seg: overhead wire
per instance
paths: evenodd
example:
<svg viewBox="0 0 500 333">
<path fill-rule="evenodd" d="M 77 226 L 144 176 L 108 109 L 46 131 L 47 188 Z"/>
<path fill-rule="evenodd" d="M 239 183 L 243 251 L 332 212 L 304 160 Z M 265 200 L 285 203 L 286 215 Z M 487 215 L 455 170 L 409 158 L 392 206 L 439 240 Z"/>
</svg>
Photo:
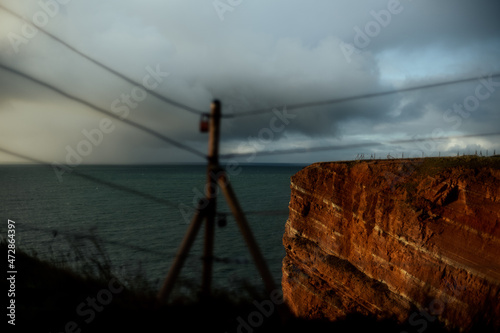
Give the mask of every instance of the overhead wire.
<svg viewBox="0 0 500 333">
<path fill-rule="evenodd" d="M 164 205 L 177 210 L 179 207 L 176 203 L 126 186 L 103 180 L 99 178 L 72 169 L 70 172 L 76 176 L 91 182 L 106 186 L 110 188 L 137 196 L 150 201 Z M 103 243 L 132 249 L 161 256 L 167 256 L 167 254 L 162 252 L 135 245 L 131 245 L 120 241 L 106 240 L 100 239 Z M 0 152 L 8 154 L 36 164 L 48 167 L 53 167 L 53 164 L 0 147 Z M 46 232 L 59 233 L 70 236 L 88 239 L 92 239 L 93 235 L 88 235 L 80 233 L 62 231 L 52 228 L 41 228 L 30 225 L 26 227 L 34 230 Z M 249 211 L 245 213 L 246 215 L 273 216 L 288 214 L 288 211 L 280 210 L 264 210 L 260 211 Z M 218 216 L 224 215 L 225 216 L 231 214 L 228 212 L 218 212 Z M 225 263 L 229 262 L 227 258 L 215 258 Z"/>
<path fill-rule="evenodd" d="M 425 89 L 468 82 L 478 80 L 477 76 L 468 78 L 458 79 L 450 81 L 440 82 L 386 91 L 369 93 L 339 98 L 285 105 L 287 110 L 294 110 L 326 105 L 341 103 L 355 100 L 371 98 L 399 93 Z M 140 84 L 121 73 L 94 59 L 63 40 L 59 38 L 39 26 L 38 29 L 54 40 L 93 63 L 111 73 L 134 85 L 140 85 Z M 208 114 L 201 110 L 190 107 L 182 103 L 177 102 L 148 89 L 150 94 L 167 103 L 198 115 Z M 230 114 L 222 114 L 221 118 L 234 118 L 257 115 L 269 112 L 269 108 L 258 109 Z M 0 7 L 12 15 L 24 21 L 23 17 L 4 6 L 0 4 Z M 488 76 L 490 79 L 500 77 L 500 73 L 494 73 Z"/>
<path fill-rule="evenodd" d="M 19 71 L 0 64 L 1 68 L 28 79 L 55 91 L 64 96 L 74 100 L 92 108 L 97 111 L 128 124 L 152 135 L 179 148 L 194 154 L 200 157 L 207 158 L 206 154 L 159 133 L 151 129 L 105 110 L 94 105 L 80 98 L 74 96 L 54 86 Z M 221 159 L 236 158 L 252 156 L 264 156 L 316 152 L 320 151 L 339 150 L 351 148 L 363 148 L 380 146 L 386 144 L 397 144 L 431 140 L 432 138 L 419 139 L 396 140 L 383 143 L 381 142 L 368 142 L 344 145 L 338 145 L 284 149 L 269 151 L 261 151 L 246 153 L 231 153 L 219 155 Z M 382 96 L 399 93 L 432 88 L 474 81 L 479 79 L 476 77 L 471 77 L 456 80 L 434 83 L 386 91 L 369 93 L 332 99 L 287 105 L 286 110 L 294 110 L 339 103 Z M 132 84 L 139 84 L 128 77 L 92 58 L 44 29 L 39 27 L 41 31 L 54 40 L 93 63 Z M 160 99 L 165 102 L 196 114 L 205 114 L 203 111 L 192 108 L 186 105 L 169 99 L 150 90 L 152 95 Z M 258 115 L 269 112 L 269 108 L 222 115 L 223 118 L 233 118 Z M 447 139 L 472 137 L 498 135 L 498 133 L 486 133 L 482 134 L 444 137 L 438 139 Z M 22 20 L 26 20 L 23 17 L 0 4 L 0 7 L 14 16 Z M 500 73 L 494 73 L 488 76 L 490 79 L 500 77 Z"/>
<path fill-rule="evenodd" d="M 4 65 L 0 63 L 0 68 L 27 79 L 52 90 L 67 98 L 71 99 L 119 121 L 123 122 L 178 148 L 203 158 L 207 158 L 206 154 L 162 134 L 145 126 L 112 113 L 78 97 L 72 95 L 48 83 L 42 81 L 22 72 Z M 282 149 L 271 151 L 260 151 L 248 153 L 239 153 L 221 154 L 220 159 L 237 158 L 252 156 L 265 156 L 289 154 L 306 153 L 354 148 L 367 148 L 390 144 L 400 144 L 435 140 L 435 138 L 421 138 L 417 139 L 396 140 L 385 142 L 367 142 L 354 144 Z M 341 103 L 357 100 L 384 96 L 388 95 L 475 81 L 477 77 L 434 83 L 386 91 L 369 93 L 339 98 L 286 105 L 288 111 Z M 178 209 L 178 205 L 170 201 L 131 188 L 94 177 L 72 169 L 72 173 L 79 177 L 125 192 L 162 204 Z M 47 36 L 94 64 L 133 85 L 142 85 L 125 75 L 94 59 L 63 40 L 42 28 L 37 28 Z M 168 98 L 148 88 L 148 93 L 166 103 L 191 113 L 199 115 L 206 114 L 206 112 Z M 223 114 L 221 118 L 235 118 L 261 115 L 270 111 L 269 107 L 230 114 Z M 38 164 L 49 165 L 51 164 L 0 147 L 0 151 Z M 461 138 L 495 136 L 500 135 L 500 132 L 464 135 L 436 138 L 441 140 Z M 288 211 L 251 211 L 245 213 L 248 215 L 273 215 L 288 214 Z M 129 246 L 121 242 L 105 241 L 120 246 L 127 246 L 134 249 L 163 255 L 165 254 L 136 246 Z M 3 9 L 19 19 L 26 20 L 21 16 L 0 4 Z M 488 78 L 500 78 L 500 73 L 493 73 Z M 227 260 L 226 257 L 220 260 Z"/>
<path fill-rule="evenodd" d="M 76 238 L 83 239 L 87 239 L 94 240 L 96 236 L 93 234 L 81 233 L 66 231 L 62 231 L 55 228 L 50 228 L 44 227 L 34 226 L 29 223 L 22 223 L 22 227 L 32 230 L 37 231 L 48 233 L 52 233 L 54 236 L 54 238 L 59 234 Z M 163 252 L 157 251 L 147 248 L 140 246 L 119 241 L 105 240 L 99 237 L 99 241 L 104 243 L 131 249 L 138 251 L 149 253 L 164 257 L 168 257 L 168 254 Z"/>
<path fill-rule="evenodd" d="M 207 158 L 206 154 L 157 132 L 140 124 L 114 114 L 80 98 L 72 95 L 56 87 L 10 67 L 0 64 L 0 68 L 18 75 L 48 88 L 70 99 L 74 100 L 91 108 L 130 125 L 186 151 L 190 152 L 200 157 Z M 350 148 L 373 147 L 385 144 L 398 144 L 432 140 L 435 138 L 426 138 L 422 139 L 413 139 L 389 141 L 385 143 L 377 142 L 369 142 L 344 145 L 339 145 L 286 149 L 245 153 L 239 153 L 221 154 L 219 158 L 224 159 L 254 156 L 279 155 L 287 154 L 306 153 L 333 150 L 340 150 Z M 298 104 L 287 106 L 287 110 L 315 105 L 335 103 L 358 99 L 384 95 L 407 91 L 422 89 L 477 80 L 477 78 L 469 78 L 458 80 L 438 83 L 422 86 L 406 88 L 388 92 L 376 93 L 355 96 L 326 101 Z M 476 134 L 468 135 L 444 137 L 438 139 L 448 139 L 497 135 L 500 133 L 494 133 Z M 489 78 L 500 77 L 500 74 L 492 74 Z M 240 113 L 229 116 L 244 115 L 247 113 Z M 261 111 L 256 111 L 250 113 L 255 114 Z"/>
<path fill-rule="evenodd" d="M 82 57 L 111 73 L 117 76 L 133 85 L 144 86 L 139 83 L 119 72 L 104 64 L 94 59 L 58 37 L 52 34 L 43 28 L 37 25 L 37 29 L 41 31 L 46 35 Z M 164 102 L 194 114 L 200 115 L 206 113 L 206 112 L 189 106 L 166 97 L 162 95 L 151 89 L 148 89 L 148 93 Z M 3 5 L 0 4 L 0 8 L 2 8 L 9 13 L 14 16 L 21 20 L 26 21 L 24 18 Z"/>
<path fill-rule="evenodd" d="M 6 70 L 30 80 L 55 91 L 60 94 L 92 108 L 113 118 L 121 121 L 148 133 L 179 148 L 190 152 L 202 158 L 207 158 L 206 154 L 192 148 L 142 125 L 114 114 L 90 103 L 82 99 L 72 95 L 56 87 L 19 71 L 11 68 L 4 65 L 0 64 L 0 68 Z M 361 143 L 346 145 L 339 145 L 319 147 L 314 147 L 287 149 L 246 153 L 241 153 L 223 154 L 219 156 L 222 159 L 253 156 L 276 155 L 316 152 L 330 150 L 338 150 L 350 148 L 371 147 L 379 146 L 387 143 L 392 144 L 405 143 L 430 140 L 430 137 L 425 139 L 419 139 L 397 140 L 384 143 L 375 142 Z M 369 94 L 350 97 L 335 100 L 336 102 L 372 97 L 376 95 L 386 94 L 427 88 L 470 81 L 474 79 L 465 79 L 438 83 L 430 85 L 408 88 L 390 92 Z M 496 135 L 499 133 L 485 133 L 487 134 L 469 135 L 470 136 L 487 136 Z M 287 110 L 299 107 L 305 107 L 305 103 L 300 105 L 287 106 Z M 457 138 L 463 138 L 469 136 L 453 136 L 448 139 Z M 492 74 L 490 78 L 500 77 L 500 74 Z M 328 103 L 325 101 L 321 102 L 315 102 L 316 104 L 321 103 Z M 313 103 L 308 103 L 309 107 Z"/>
<path fill-rule="evenodd" d="M 165 199 L 122 185 L 108 181 L 80 172 L 76 169 L 72 169 L 67 172 L 76 176 L 98 184 L 103 185 L 116 190 L 134 195 L 156 203 L 164 205 L 177 210 L 179 209 L 179 205 L 172 201 Z M 26 155 L 9 150 L 0 146 L 0 152 L 40 165 L 54 168 L 52 164 Z M 249 211 L 244 214 L 250 215 L 271 216 L 276 215 L 287 214 L 287 211 L 281 210 L 263 210 L 259 211 Z M 218 215 L 229 215 L 232 213 L 226 212 L 219 212 Z"/>
<path fill-rule="evenodd" d="M 356 100 L 384 96 L 399 93 L 425 89 L 468 82 L 478 80 L 477 77 L 466 78 L 428 84 L 379 92 L 368 93 L 364 94 L 338 98 L 286 105 L 287 110 L 294 110 L 346 102 Z M 41 27 L 36 28 L 48 36 L 77 54 L 109 72 L 134 85 L 140 85 L 139 83 L 121 73 L 94 59 L 58 37 L 49 32 Z M 205 111 L 191 107 L 185 104 L 173 100 L 155 92 L 154 90 L 148 89 L 149 93 L 159 99 L 169 104 L 198 115 L 207 114 Z M 270 108 L 257 109 L 230 114 L 222 114 L 221 118 L 235 118 L 249 116 L 259 115 L 264 113 L 268 113 Z M 0 4 L 0 8 L 2 8 L 9 13 L 21 20 L 26 21 L 23 17 L 6 7 Z M 500 77 L 500 73 L 489 74 L 489 78 L 495 78 Z"/>
<path fill-rule="evenodd" d="M 173 139 L 154 130 L 143 125 L 113 113 L 93 104 L 83 99 L 70 94 L 50 84 L 40 80 L 13 68 L 0 64 L 0 68 L 27 79 L 52 90 L 67 98 L 71 99 L 93 109 L 110 117 L 118 120 L 142 131 L 174 146 L 178 148 L 196 155 L 205 159 L 207 158 L 206 154 Z"/>
<path fill-rule="evenodd" d="M 442 86 L 458 84 L 478 80 L 478 77 L 469 77 L 471 78 L 466 78 L 449 81 L 428 84 L 386 91 L 369 93 L 339 98 L 316 101 L 286 105 L 286 110 L 288 111 L 313 107 L 342 103 L 357 100 L 383 96 L 405 92 L 434 88 Z M 236 118 L 249 116 L 253 116 L 268 113 L 275 108 L 266 108 L 258 109 L 223 115 L 221 116 L 224 118 Z M 488 76 L 490 78 L 496 78 L 500 77 L 500 73 L 495 73 Z"/>
<path fill-rule="evenodd" d="M 80 172 L 76 169 L 72 169 L 68 171 L 68 172 L 76 176 L 98 184 L 106 186 L 110 188 L 124 192 L 161 204 L 165 205 L 171 208 L 178 209 L 178 205 L 171 201 L 161 198 L 155 196 L 132 188 L 126 186 L 103 180 L 99 178 Z M 45 166 L 52 167 L 54 166 L 50 163 L 12 151 L 2 147 L 0 147 L 0 152 L 2 152 L 22 159 L 28 161 Z"/>
<path fill-rule="evenodd" d="M 328 151 L 361 148 L 368 148 L 386 145 L 389 144 L 400 144 L 421 142 L 441 140 L 464 139 L 462 138 L 482 137 L 495 136 L 500 135 L 500 132 L 491 132 L 493 133 L 471 134 L 461 135 L 433 138 L 435 137 L 418 138 L 410 139 L 394 140 L 386 142 L 367 142 L 351 144 L 309 147 L 263 151 L 257 151 L 245 153 L 234 153 L 222 154 L 218 157 L 222 159 L 227 159 L 249 157 L 283 155 L 302 153 L 309 153 L 323 151 Z"/>
</svg>

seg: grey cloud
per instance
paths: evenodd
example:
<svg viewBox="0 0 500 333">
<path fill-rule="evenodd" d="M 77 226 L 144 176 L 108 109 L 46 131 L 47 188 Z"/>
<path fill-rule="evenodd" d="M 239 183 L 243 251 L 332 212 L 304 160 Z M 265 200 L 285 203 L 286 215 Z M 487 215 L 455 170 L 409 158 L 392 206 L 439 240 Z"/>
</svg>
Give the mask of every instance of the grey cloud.
<svg viewBox="0 0 500 333">
<path fill-rule="evenodd" d="M 104 1 L 69 2 L 60 16 L 55 17 L 46 28 L 86 53 L 139 82 L 143 79 L 146 67 L 159 65 L 171 75 L 157 88 L 157 92 L 201 110 L 208 110 L 212 98 L 223 101 L 223 112 L 235 113 L 253 109 L 269 108 L 269 114 L 223 121 L 223 138 L 228 146 L 236 147 L 269 126 L 273 107 L 280 109 L 292 104 L 354 95 L 468 76 L 479 76 L 500 69 L 500 22 L 497 18 L 500 7 L 497 1 L 401 1 L 402 13 L 392 16 L 391 22 L 370 40 L 370 44 L 347 62 L 340 43 L 354 43 L 355 27 L 365 28 L 368 22 L 375 20 L 370 11 L 380 12 L 390 4 L 390 0 L 353 2 L 345 1 L 244 1 L 220 20 L 210 1 L 187 2 L 183 1 Z M 363 134 L 383 136 L 396 132 L 408 135 L 432 133 L 432 129 L 439 126 L 448 134 L 457 130 L 443 119 L 443 113 L 455 103 L 462 101 L 476 84 L 472 83 L 313 108 L 294 112 L 298 117 L 274 137 L 275 141 L 269 148 L 289 146 L 305 137 L 319 144 Z M 133 86 L 118 79 L 80 58 L 40 33 L 16 54 L 12 52 L 7 37 L 8 32 L 19 32 L 20 25 L 7 20 L 1 36 L 0 61 L 51 83 L 106 109 L 123 94 L 129 93 Z M 40 144 L 47 143 L 46 159 L 61 158 L 61 147 L 78 142 L 82 129 L 94 126 L 103 116 L 87 110 L 81 115 L 83 108 L 45 89 L 2 72 L 0 80 L 0 120 L 11 121 L 5 114 L 14 101 L 28 101 L 44 110 L 60 103 L 56 113 L 65 112 L 65 122 L 53 122 L 53 131 L 40 137 Z M 89 158 L 89 162 L 112 161 L 127 162 L 197 160 L 170 148 L 167 160 L 157 157 L 165 144 L 118 123 L 117 128 Z M 198 117 L 161 102 L 151 95 L 129 114 L 131 119 L 204 151 L 206 147 L 206 136 L 197 132 Z M 498 121 L 499 92 L 495 92 L 467 119 L 463 119 L 458 131 L 465 133 L 480 133 L 493 130 Z M 40 8 L 35 0 L 22 4 L 14 1 L 0 0 L 2 4 L 28 17 Z M 293 161 L 303 156 L 276 157 L 276 161 Z M 27 124 L 17 135 L 26 138 L 31 129 Z M 394 73 L 389 73 L 388 65 L 394 65 Z M 331 154 L 309 156 L 331 158 Z M 438 73 L 425 68 L 441 68 Z M 0 11 L 1 19 L 9 15 Z M 56 150 L 53 142 L 60 142 Z M 442 58 L 432 59 L 438 53 Z M 34 120 L 31 131 L 37 126 Z"/>
</svg>

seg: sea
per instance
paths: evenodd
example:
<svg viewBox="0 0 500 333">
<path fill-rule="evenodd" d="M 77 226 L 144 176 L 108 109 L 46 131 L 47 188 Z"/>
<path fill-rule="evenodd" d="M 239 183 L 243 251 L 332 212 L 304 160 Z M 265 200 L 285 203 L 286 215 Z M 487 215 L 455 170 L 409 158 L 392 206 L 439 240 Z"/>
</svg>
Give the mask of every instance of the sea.
<svg viewBox="0 0 500 333">
<path fill-rule="evenodd" d="M 17 248 L 54 263 L 91 271 L 106 265 L 123 281 L 142 281 L 154 289 L 159 289 L 167 274 L 185 235 L 198 202 L 204 192 L 206 180 L 206 165 L 137 165 L 133 166 L 99 165 L 83 165 L 67 171 L 59 179 L 51 166 L 37 165 L 0 165 L 0 236 L 6 240 L 8 220 L 15 221 L 16 230 L 15 239 Z M 304 167 L 299 165 L 241 165 L 236 169 L 228 170 L 229 178 L 237 198 L 245 214 L 256 241 L 278 286 L 281 280 L 281 266 L 285 253 L 282 242 L 290 198 L 290 177 Z M 243 283 L 259 287 L 262 282 L 245 242 L 227 205 L 223 194 L 219 193 L 217 199 L 217 223 L 215 233 L 213 275 L 213 286 L 218 289 L 237 290 Z M 204 226 L 199 232 L 180 274 L 179 281 L 187 281 L 193 285 L 201 283 Z"/>
</svg>

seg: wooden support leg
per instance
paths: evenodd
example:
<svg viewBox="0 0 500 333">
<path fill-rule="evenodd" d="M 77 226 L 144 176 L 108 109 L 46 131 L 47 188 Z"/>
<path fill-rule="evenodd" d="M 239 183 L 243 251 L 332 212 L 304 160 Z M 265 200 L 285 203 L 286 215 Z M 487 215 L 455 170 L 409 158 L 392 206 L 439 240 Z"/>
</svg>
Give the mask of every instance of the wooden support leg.
<svg viewBox="0 0 500 333">
<path fill-rule="evenodd" d="M 199 230 L 205 216 L 205 214 L 203 210 L 198 209 L 193 217 L 192 221 L 180 247 L 177 254 L 174 262 L 171 267 L 167 276 L 159 293 L 158 294 L 157 298 L 162 301 L 166 301 L 168 298 L 172 290 L 176 280 L 180 272 L 184 262 L 195 239 L 198 231 Z"/>
<path fill-rule="evenodd" d="M 218 179 L 218 183 L 224 194 L 230 208 L 235 218 L 252 256 L 262 278 L 268 295 L 273 295 L 277 289 L 275 285 L 274 280 L 260 251 L 256 242 L 243 212 L 232 188 L 224 173 Z M 283 305 L 277 305 L 277 310 L 281 320 L 282 324 L 284 324 L 290 319 L 290 313 L 286 305 L 282 304 Z"/>
<path fill-rule="evenodd" d="M 224 173 L 218 179 L 219 186 L 223 192 L 230 208 L 236 220 L 240 230 L 244 238 L 265 285 L 266 290 L 270 295 L 276 288 L 275 283 L 264 259 L 253 236 L 253 235 L 246 219 L 233 190 Z"/>
<path fill-rule="evenodd" d="M 213 253 L 215 230 L 215 198 L 211 198 L 209 202 L 209 206 L 207 209 L 205 228 L 204 242 L 203 261 L 202 282 L 201 291 L 203 297 L 209 297 L 211 292 L 212 273 L 213 261 Z"/>
</svg>

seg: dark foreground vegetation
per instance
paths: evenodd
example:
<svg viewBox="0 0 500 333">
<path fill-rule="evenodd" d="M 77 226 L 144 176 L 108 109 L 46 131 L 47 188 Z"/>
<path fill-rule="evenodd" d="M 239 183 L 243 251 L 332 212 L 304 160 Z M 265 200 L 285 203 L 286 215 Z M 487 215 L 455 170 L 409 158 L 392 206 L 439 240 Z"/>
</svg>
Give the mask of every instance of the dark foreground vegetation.
<svg viewBox="0 0 500 333">
<path fill-rule="evenodd" d="M 70 333 L 89 332 L 237 332 L 245 333 L 260 332 L 434 332 L 446 332 L 439 323 L 433 322 L 400 325 L 390 321 L 379 321 L 373 318 L 354 316 L 335 322 L 302 320 L 291 317 L 284 307 L 279 311 L 264 294 L 257 291 L 255 287 L 243 286 L 242 293 L 246 296 L 240 296 L 217 290 L 210 299 L 201 299 L 197 297 L 185 297 L 178 295 L 167 304 L 158 302 L 152 290 L 135 286 L 126 286 L 111 274 L 104 273 L 94 277 L 75 272 L 74 270 L 47 262 L 22 252 L 16 252 L 16 264 L 18 272 L 16 279 L 16 308 L 15 331 L 30 332 L 66 332 Z M 6 243 L 1 243 L 1 249 L 6 253 Z"/>
</svg>

